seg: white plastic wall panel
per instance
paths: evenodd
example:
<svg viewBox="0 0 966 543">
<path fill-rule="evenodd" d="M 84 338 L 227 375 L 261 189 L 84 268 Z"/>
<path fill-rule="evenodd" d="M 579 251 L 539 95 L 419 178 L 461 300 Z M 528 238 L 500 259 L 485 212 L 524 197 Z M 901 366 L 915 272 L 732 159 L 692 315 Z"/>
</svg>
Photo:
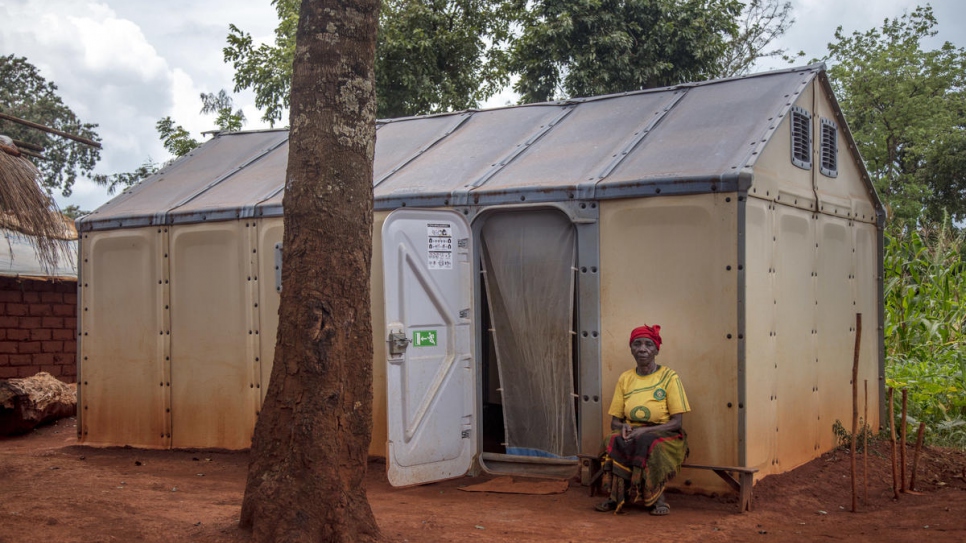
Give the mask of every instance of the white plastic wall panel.
<svg viewBox="0 0 966 543">
<path fill-rule="evenodd" d="M 253 335 L 251 286 L 253 256 L 247 230 L 240 221 L 171 227 L 170 250 L 172 447 L 214 447 L 237 449 L 249 447 L 260 395 L 254 387 L 255 378 L 249 335 Z"/>
<path fill-rule="evenodd" d="M 172 214 L 180 215 L 192 213 L 196 214 L 227 209 L 238 209 L 253 205 L 271 196 L 284 186 L 288 154 L 288 143 L 285 142 L 218 183 L 214 185 L 183 205 L 171 210 Z"/>
<path fill-rule="evenodd" d="M 777 127 L 754 166 L 754 182 L 748 191 L 749 196 L 781 203 L 785 205 L 807 210 L 815 210 L 816 198 L 812 183 L 812 170 L 801 169 L 791 163 L 791 138 L 790 117 L 785 106 L 782 111 L 776 111 L 769 115 L 772 124 L 777 123 Z M 790 97 L 794 104 L 810 110 L 814 89 L 812 85 L 803 86 L 797 95 Z"/>
<path fill-rule="evenodd" d="M 372 328 L 374 332 L 373 343 L 373 363 L 372 374 L 373 400 L 372 411 L 373 415 L 372 436 L 368 453 L 372 456 L 386 457 L 388 439 L 387 420 L 386 379 L 388 354 L 387 356 L 388 337 L 382 337 L 381 331 L 386 328 L 383 250 L 382 229 L 389 212 L 374 212 L 373 244 L 370 287 Z"/>
<path fill-rule="evenodd" d="M 645 139 L 601 184 L 606 185 L 627 183 L 640 180 L 674 178 L 685 179 L 706 176 L 710 174 L 737 174 L 760 144 L 780 106 L 784 105 L 786 100 L 762 99 L 786 94 L 788 88 L 813 76 L 810 72 L 790 72 L 772 77 L 732 80 L 726 85 L 702 86 L 691 88 Z"/>
<path fill-rule="evenodd" d="M 545 135 L 529 145 L 525 153 L 509 164 L 486 183 L 482 190 L 496 192 L 522 189 L 520 180 L 527 180 L 526 187 L 553 187 L 573 185 L 574 180 L 592 183 L 622 156 L 619 150 L 630 149 L 641 133 L 673 103 L 674 96 L 670 93 L 655 93 L 589 101 L 575 108 Z"/>
<path fill-rule="evenodd" d="M 746 395 L 744 404 L 746 417 L 745 446 L 746 466 L 759 468 L 758 477 L 777 471 L 773 461 L 778 457 L 778 387 L 780 375 L 777 365 L 777 342 L 774 334 L 777 317 L 776 239 L 775 214 L 772 210 L 773 203 L 754 198 L 748 198 L 746 208 L 746 261 L 745 268 L 746 285 L 745 296 L 746 304 L 745 336 L 746 354 L 745 365 Z"/>
<path fill-rule="evenodd" d="M 165 411 L 169 391 L 164 363 L 164 353 L 166 342 L 163 312 L 163 235 L 156 227 L 82 234 L 82 256 L 80 371 L 79 380 L 81 403 L 79 409 L 82 443 L 98 445 L 126 445 L 155 448 L 166 446 L 168 432 Z"/>
<path fill-rule="evenodd" d="M 777 463 L 779 472 L 791 469 L 813 458 L 818 437 L 818 415 L 820 411 L 820 401 L 818 391 L 820 363 L 817 350 L 816 293 L 816 225 L 810 212 L 778 205 L 774 207 L 777 238 L 775 249 L 776 261 L 776 321 L 774 325 L 776 356 L 773 361 L 779 378 L 776 397 L 778 420 L 775 430 L 779 439 Z"/>
<path fill-rule="evenodd" d="M 259 344 L 255 362 L 258 378 L 255 388 L 259 390 L 259 402 L 264 401 L 271 375 L 277 338 L 278 320 L 278 313 L 280 301 L 280 292 L 277 287 L 276 274 L 275 246 L 283 241 L 283 218 L 272 218 L 252 222 L 256 225 L 257 246 L 258 250 L 257 268 L 258 288 L 256 312 L 259 324 Z"/>
<path fill-rule="evenodd" d="M 851 373 L 855 339 L 855 315 L 857 308 L 854 285 L 855 263 L 853 251 L 853 227 L 851 221 L 820 214 L 816 222 L 818 236 L 816 310 L 818 375 L 817 391 L 820 399 L 817 424 L 819 432 L 815 448 L 816 454 L 834 448 L 834 436 L 831 430 L 833 422 L 839 420 L 849 428 L 851 417 Z M 876 321 L 873 315 L 869 315 L 869 325 Z"/>
<path fill-rule="evenodd" d="M 601 323 L 603 428 L 609 428 L 610 415 L 606 415 L 619 374 L 635 366 L 627 344 L 631 329 L 642 324 L 660 324 L 664 343 L 656 361 L 679 372 L 693 411 L 683 417 L 691 449 L 691 461 L 703 464 L 734 465 L 738 463 L 737 302 L 737 203 L 734 195 L 723 194 L 606 201 L 600 203 L 600 238 Z M 677 485 L 691 479 L 698 488 L 718 488 L 721 484 L 713 474 L 690 472 L 675 480 Z"/>
<path fill-rule="evenodd" d="M 535 106 L 533 107 L 500 109 L 489 111 L 484 115 L 476 114 L 449 136 L 412 161 L 378 187 L 377 196 L 382 197 L 410 196 L 472 189 L 472 184 L 486 175 L 502 160 L 540 131 L 541 127 L 561 114 L 561 108 L 553 106 Z"/>
<path fill-rule="evenodd" d="M 860 158 L 856 149 L 852 146 L 845 133 L 845 121 L 832 102 L 831 98 L 819 79 L 812 82 L 813 94 L 813 141 L 814 151 L 813 168 L 815 172 L 815 186 L 820 199 L 819 210 L 829 215 L 851 218 L 860 221 L 874 224 L 876 220 L 874 204 L 869 192 L 869 182 L 863 179 L 864 173 L 860 168 Z M 828 119 L 836 124 L 837 159 L 837 175 L 833 177 L 825 175 L 820 169 L 821 151 L 821 119 Z"/>
<path fill-rule="evenodd" d="M 861 417 L 864 410 L 864 381 L 868 379 L 868 411 L 870 428 L 878 428 L 880 420 L 879 405 L 885 405 L 881 395 L 884 384 L 884 375 L 880 375 L 880 361 L 884 355 L 880 341 L 882 334 L 882 323 L 878 321 L 879 307 L 879 280 L 882 270 L 877 266 L 878 244 L 878 231 L 874 225 L 854 221 L 852 231 L 853 237 L 854 259 L 853 298 L 855 302 L 854 311 L 862 313 L 862 335 L 860 349 L 859 376 L 859 397 L 862 407 L 859 411 Z M 842 424 L 847 424 L 844 418 Z"/>
<path fill-rule="evenodd" d="M 113 220 L 124 221 L 133 217 L 151 217 L 171 209 L 217 180 L 263 153 L 287 137 L 287 131 L 248 132 L 244 136 L 228 135 L 210 140 L 184 158 L 176 161 L 148 180 L 130 188 L 93 212 L 86 218 L 90 221 Z"/>
<path fill-rule="evenodd" d="M 810 169 L 803 169 L 791 164 L 791 137 L 789 115 L 781 117 L 777 130 L 755 165 L 755 178 L 753 186 L 749 191 L 752 196 L 771 200 L 802 209 L 817 210 L 828 215 L 854 219 L 863 222 L 876 223 L 875 205 L 860 165 L 860 158 L 856 150 L 851 145 L 844 130 L 845 124 L 833 105 L 829 94 L 819 80 L 812 80 L 801 92 L 795 95 L 794 105 L 801 107 L 811 114 L 812 163 Z M 837 158 L 838 171 L 835 177 L 824 175 L 820 169 L 821 147 L 821 121 L 824 117 L 836 123 L 838 153 Z"/>
</svg>

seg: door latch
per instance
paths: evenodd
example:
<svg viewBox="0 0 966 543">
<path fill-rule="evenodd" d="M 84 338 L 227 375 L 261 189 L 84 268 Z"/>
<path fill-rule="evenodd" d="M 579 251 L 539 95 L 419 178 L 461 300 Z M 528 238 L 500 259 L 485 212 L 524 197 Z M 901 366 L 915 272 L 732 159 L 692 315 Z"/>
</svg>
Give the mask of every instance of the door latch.
<svg viewBox="0 0 966 543">
<path fill-rule="evenodd" d="M 392 356 L 400 356 L 404 354 L 411 340 L 401 331 L 391 331 L 389 335 L 389 354 Z"/>
</svg>

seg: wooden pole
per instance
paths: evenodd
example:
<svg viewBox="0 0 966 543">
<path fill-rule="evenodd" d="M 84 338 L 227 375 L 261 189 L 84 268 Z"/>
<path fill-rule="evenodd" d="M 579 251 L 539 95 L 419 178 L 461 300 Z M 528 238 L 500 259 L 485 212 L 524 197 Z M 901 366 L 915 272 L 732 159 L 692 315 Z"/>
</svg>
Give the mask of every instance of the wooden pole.
<svg viewBox="0 0 966 543">
<path fill-rule="evenodd" d="M 917 440 L 914 453 L 911 476 L 909 486 L 909 491 L 915 491 L 917 468 L 924 436 L 925 422 L 920 422 L 918 430 Z"/>
<path fill-rule="evenodd" d="M 868 437 L 869 432 L 868 411 L 868 381 L 867 378 L 864 382 L 864 412 L 863 443 L 863 486 L 864 484 L 863 494 L 865 503 L 868 503 L 868 458 L 869 454 Z"/>
<path fill-rule="evenodd" d="M 67 133 L 47 126 L 22 119 L 0 112 L 0 119 L 4 119 L 15 123 L 63 137 L 97 148 L 102 148 L 101 144 L 95 141 L 79 136 Z"/>
<path fill-rule="evenodd" d="M 899 490 L 897 464 L 896 438 L 895 425 L 894 400 L 894 389 L 889 386 L 888 393 L 889 412 L 890 432 L 891 458 L 894 498 L 899 500 Z"/>
<path fill-rule="evenodd" d="M 907 388 L 902 388 L 902 403 L 901 420 L 899 449 L 900 467 L 899 473 L 900 475 L 900 492 L 905 492 L 906 470 L 907 416 Z"/>
<path fill-rule="evenodd" d="M 858 421 L 858 371 L 861 337 L 861 313 L 856 313 L 856 333 L 854 355 L 852 370 L 852 427 L 850 460 L 851 474 L 852 506 L 852 512 L 856 512 L 858 499 L 856 467 L 857 443 Z"/>
</svg>

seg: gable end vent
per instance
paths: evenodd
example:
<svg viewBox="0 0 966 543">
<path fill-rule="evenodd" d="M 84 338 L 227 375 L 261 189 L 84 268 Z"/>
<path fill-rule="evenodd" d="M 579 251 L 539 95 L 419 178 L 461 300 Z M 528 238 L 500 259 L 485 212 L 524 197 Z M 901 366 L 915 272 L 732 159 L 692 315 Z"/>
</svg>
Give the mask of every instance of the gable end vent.
<svg viewBox="0 0 966 543">
<path fill-rule="evenodd" d="M 837 156 L 838 152 L 837 143 L 837 125 L 829 119 L 821 118 L 821 149 L 820 170 L 823 175 L 830 177 L 837 177 Z"/>
<path fill-rule="evenodd" d="M 791 110 L 790 124 L 791 128 L 791 158 L 793 165 L 806 170 L 811 168 L 811 116 L 809 112 L 798 106 L 793 106 Z"/>
</svg>

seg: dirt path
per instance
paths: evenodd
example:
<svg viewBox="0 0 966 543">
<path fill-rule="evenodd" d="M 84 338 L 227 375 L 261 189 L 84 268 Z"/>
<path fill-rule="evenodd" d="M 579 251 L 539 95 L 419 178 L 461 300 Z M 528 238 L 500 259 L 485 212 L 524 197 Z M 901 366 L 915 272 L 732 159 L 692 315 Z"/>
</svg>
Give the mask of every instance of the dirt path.
<svg viewBox="0 0 966 543">
<path fill-rule="evenodd" d="M 598 499 L 589 497 L 585 488 L 575 484 L 564 494 L 537 496 L 462 492 L 458 488 L 484 480 L 466 478 L 407 489 L 394 489 L 386 482 L 382 463 L 371 463 L 367 491 L 379 524 L 387 540 L 415 542 L 469 541 L 492 542 L 549 541 L 602 542 L 656 540 L 666 537 L 676 542 L 849 540 L 856 541 L 916 541 L 927 536 L 931 542 L 966 542 L 966 452 L 930 448 L 919 464 L 920 495 L 905 494 L 897 503 L 892 497 L 888 451 L 871 455 L 870 500 L 857 514 L 850 513 L 849 461 L 847 454 L 828 455 L 790 473 L 765 478 L 755 488 L 754 512 L 738 515 L 734 498 L 670 494 L 671 516 L 654 518 L 638 508 L 620 517 L 591 510 Z M 236 527 L 247 468 L 247 454 L 123 449 L 95 449 L 76 445 L 74 419 L 66 419 L 18 438 L 0 438 L 0 543 L 29 542 L 156 542 L 193 541 L 239 543 L 248 541 L 247 534 Z"/>
</svg>

